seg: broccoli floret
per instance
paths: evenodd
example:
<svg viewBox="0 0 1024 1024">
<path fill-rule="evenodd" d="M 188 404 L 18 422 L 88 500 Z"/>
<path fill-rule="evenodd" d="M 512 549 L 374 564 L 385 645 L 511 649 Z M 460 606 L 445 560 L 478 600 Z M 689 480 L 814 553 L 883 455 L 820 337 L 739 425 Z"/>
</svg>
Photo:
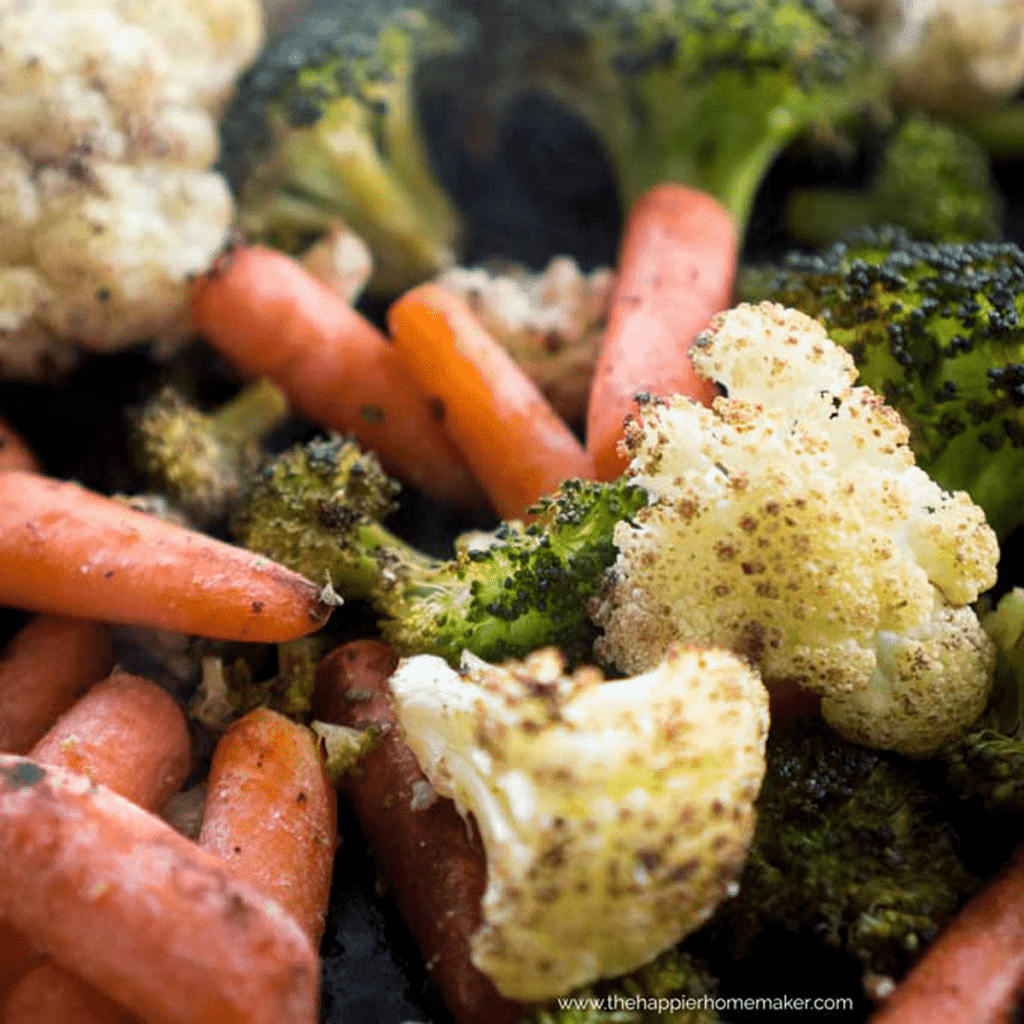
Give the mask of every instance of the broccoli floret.
<svg viewBox="0 0 1024 1024">
<path fill-rule="evenodd" d="M 263 458 L 258 441 L 288 414 L 288 403 L 282 392 L 268 380 L 248 386 L 213 414 L 206 414 L 193 407 L 173 388 L 165 388 L 140 411 L 132 427 L 136 458 L 149 483 L 185 510 L 196 525 L 209 525 L 223 519 L 236 507 Z"/>
<path fill-rule="evenodd" d="M 219 166 L 238 196 L 240 222 L 244 230 L 292 252 L 341 220 L 367 241 L 374 255 L 375 270 L 369 287 L 377 293 L 394 293 L 429 276 L 453 262 L 459 227 L 458 215 L 433 175 L 418 123 L 414 82 L 416 70 L 427 57 L 464 46 L 465 24 L 454 19 L 444 22 L 436 16 L 436 5 L 418 4 L 415 9 L 387 0 L 367 4 L 337 0 L 326 13 L 313 12 L 269 46 L 241 81 L 221 123 L 222 155 Z"/>
<path fill-rule="evenodd" d="M 947 823 L 933 786 L 914 764 L 839 740 L 818 723 L 804 722 L 797 728 L 772 730 L 767 744 L 768 768 L 759 798 L 754 840 L 741 880 L 739 898 L 723 906 L 712 926 L 739 958 L 766 927 L 800 928 L 831 948 L 846 950 L 869 971 L 885 975 L 901 972 L 936 931 L 982 883 L 959 860 L 955 835 Z"/>
<path fill-rule="evenodd" d="M 266 470 L 235 530 L 241 542 L 253 550 L 268 553 L 291 567 L 301 566 L 314 580 L 328 580 L 346 599 L 367 599 L 382 617 L 381 632 L 402 653 L 437 653 L 456 664 L 464 648 L 495 662 L 523 655 L 545 644 L 557 644 L 573 662 L 589 658 L 596 630 L 586 615 L 586 604 L 599 588 L 603 571 L 614 559 L 613 528 L 647 503 L 645 491 L 630 485 L 567 481 L 556 495 L 537 504 L 531 525 L 512 523 L 501 526 L 487 547 L 461 546 L 455 558 L 446 562 L 421 554 L 380 525 L 396 493 L 372 455 L 363 455 L 350 441 L 317 441 L 279 456 Z"/>
<path fill-rule="evenodd" d="M 996 644 L 997 656 L 995 685 L 987 709 L 976 725 L 963 739 L 944 748 L 940 752 L 948 767 L 948 783 L 966 797 L 980 797 L 990 813 L 1024 814 L 1024 589 L 1016 588 L 1003 596 L 996 608 L 983 619 L 983 625 Z"/>
<path fill-rule="evenodd" d="M 556 96 L 593 128 L 613 160 L 626 209 L 644 190 L 661 181 L 680 181 L 709 191 L 732 213 L 739 228 L 745 226 L 755 193 L 772 160 L 803 132 L 842 127 L 886 102 L 887 77 L 869 54 L 860 31 L 828 0 L 568 0 L 553 5 L 561 14 L 560 33 L 550 32 L 518 63 L 523 83 Z"/>
<path fill-rule="evenodd" d="M 921 116 L 912 116 L 903 122 L 885 144 L 880 165 L 867 186 L 859 188 L 816 187 L 795 189 L 791 194 L 786 211 L 787 228 L 799 243 L 820 247 L 838 241 L 853 229 L 866 225 L 889 224 L 901 227 L 917 238 L 942 242 L 991 241 L 1000 237 L 1001 198 L 993 185 L 987 153 L 969 135 Z"/>
<path fill-rule="evenodd" d="M 1024 252 L 1012 243 L 933 244 L 913 241 L 899 230 L 864 231 L 820 254 L 792 256 L 781 269 L 741 271 L 738 289 L 747 301 L 770 299 L 817 317 L 833 339 L 851 351 L 859 371 L 858 381 L 877 391 L 900 413 L 910 429 L 910 443 L 918 462 L 944 489 L 968 491 L 1001 539 L 1024 520 L 1024 270 Z"/>
</svg>

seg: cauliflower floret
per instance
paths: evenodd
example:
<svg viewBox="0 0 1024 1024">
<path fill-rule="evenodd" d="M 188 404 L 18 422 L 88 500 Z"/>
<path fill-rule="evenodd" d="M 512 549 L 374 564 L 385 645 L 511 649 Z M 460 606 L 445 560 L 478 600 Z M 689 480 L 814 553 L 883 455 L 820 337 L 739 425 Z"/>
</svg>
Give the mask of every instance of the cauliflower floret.
<svg viewBox="0 0 1024 1024">
<path fill-rule="evenodd" d="M 607 268 L 598 268 L 584 275 L 570 257 L 556 257 L 541 274 L 517 267 L 504 274 L 493 274 L 482 268 L 453 267 L 440 272 L 436 283 L 467 300 L 485 328 L 500 342 L 543 392 L 561 416 L 569 422 L 582 421 L 610 300 L 613 275 Z"/>
<path fill-rule="evenodd" d="M 849 354 L 831 342 L 821 325 L 801 313 L 768 303 L 742 306 L 718 316 L 693 349 L 695 368 L 727 389 L 710 411 L 680 397 L 648 400 L 628 432 L 629 478 L 649 491 L 652 503 L 614 532 L 619 554 L 591 614 L 605 632 L 596 653 L 625 671 L 645 671 L 671 643 L 717 644 L 744 654 L 770 682 L 788 680 L 824 694 L 823 714 L 845 736 L 875 746 L 922 757 L 963 732 L 984 707 L 993 674 L 993 647 L 967 604 L 995 582 L 998 548 L 994 534 L 966 493 L 945 493 L 914 463 L 904 423 L 871 389 L 852 386 L 856 372 Z"/>
<path fill-rule="evenodd" d="M 460 676 L 441 658 L 425 654 L 402 661 L 389 683 L 403 735 L 435 790 L 475 818 L 487 855 L 487 884 L 482 903 L 482 924 L 471 940 L 472 960 L 507 997 L 532 1001 L 556 996 L 601 977 L 617 975 L 642 965 L 704 923 L 724 896 L 733 894 L 752 834 L 755 800 L 766 768 L 767 694 L 757 675 L 733 655 L 719 650 L 674 650 L 652 670 L 634 678 L 604 682 L 598 670 L 586 667 L 567 677 L 559 652 L 549 648 L 499 667 L 465 655 Z"/>
<path fill-rule="evenodd" d="M 217 156 L 216 111 L 240 70 L 255 54 L 261 40 L 261 10 L 257 0 L 179 0 L 161 5 L 135 0 L 0 0 L 3 45 L 0 49 L 0 376 L 39 377 L 71 366 L 79 349 L 112 350 L 149 337 L 169 343 L 188 334 L 186 304 L 189 279 L 207 268 L 224 241 L 234 212 L 229 191 L 221 177 L 208 170 Z"/>
</svg>

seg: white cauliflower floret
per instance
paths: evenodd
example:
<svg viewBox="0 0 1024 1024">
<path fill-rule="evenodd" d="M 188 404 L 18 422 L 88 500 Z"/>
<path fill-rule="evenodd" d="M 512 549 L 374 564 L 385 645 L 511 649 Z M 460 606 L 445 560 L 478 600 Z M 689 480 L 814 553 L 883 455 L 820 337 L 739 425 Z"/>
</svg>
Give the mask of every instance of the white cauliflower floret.
<svg viewBox="0 0 1024 1024">
<path fill-rule="evenodd" d="M 945 493 L 914 463 L 904 423 L 871 389 L 852 386 L 856 373 L 850 354 L 831 342 L 821 325 L 801 313 L 766 303 L 740 306 L 717 317 L 692 350 L 696 369 L 727 389 L 710 411 L 680 397 L 646 402 L 628 432 L 629 478 L 649 491 L 652 503 L 614 533 L 620 553 L 591 615 L 605 630 L 597 654 L 627 672 L 644 671 L 673 643 L 717 644 L 741 653 L 760 669 L 764 679 L 792 682 L 823 694 L 823 715 L 845 736 L 875 746 L 923 757 L 964 731 L 983 709 L 991 682 L 994 649 L 968 604 L 995 582 L 998 548 L 994 534 L 966 493 Z"/>
<path fill-rule="evenodd" d="M 720 650 L 674 650 L 649 673 L 608 682 L 592 667 L 566 677 L 560 653 L 547 649 L 501 667 L 465 655 L 461 676 L 439 657 L 423 655 L 403 660 L 388 683 L 405 739 L 436 791 L 475 817 L 487 855 L 487 886 L 482 902 L 482 925 L 471 940 L 472 959 L 506 997 L 531 1001 L 554 997 L 595 979 L 634 970 L 704 923 L 722 899 L 733 892 L 752 836 L 755 800 L 766 768 L 767 694 L 757 675 L 736 657 Z"/>
<path fill-rule="evenodd" d="M 69 367 L 80 349 L 111 350 L 148 338 L 171 343 L 189 332 L 186 310 L 189 279 L 206 269 L 225 240 L 234 208 L 222 177 L 208 170 L 217 156 L 216 112 L 240 71 L 254 56 L 263 35 L 258 0 L 177 0 L 160 4 L 131 0 L 0 0 L 0 361 L 0 376 L 36 377 Z"/>
</svg>

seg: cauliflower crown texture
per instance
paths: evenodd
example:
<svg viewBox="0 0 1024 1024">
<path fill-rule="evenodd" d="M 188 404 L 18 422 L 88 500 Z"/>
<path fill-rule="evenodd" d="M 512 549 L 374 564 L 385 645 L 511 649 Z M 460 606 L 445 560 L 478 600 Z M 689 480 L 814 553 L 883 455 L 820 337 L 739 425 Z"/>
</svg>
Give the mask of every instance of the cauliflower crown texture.
<svg viewBox="0 0 1024 1024">
<path fill-rule="evenodd" d="M 768 696 L 756 673 L 727 651 L 672 650 L 656 667 L 634 678 L 606 682 L 596 669 L 582 668 L 567 676 L 559 652 L 544 648 L 521 661 L 495 666 L 467 654 L 461 675 L 438 656 L 420 655 L 402 661 L 389 683 L 404 737 L 438 794 L 453 798 L 462 813 L 472 812 L 486 849 L 488 877 L 482 904 L 483 923 L 471 940 L 472 959 L 507 997 L 533 1001 L 560 995 L 597 978 L 622 974 L 647 962 L 703 923 L 735 886 L 753 831 L 755 799 L 765 771 Z"/>
<path fill-rule="evenodd" d="M 715 644 L 739 652 L 759 667 L 766 682 L 785 679 L 823 694 L 823 715 L 849 739 L 915 756 L 927 756 L 942 743 L 963 733 L 985 706 L 995 654 L 969 603 L 995 582 L 999 546 L 981 511 L 964 493 L 944 493 L 914 461 L 903 421 L 874 391 L 856 386 L 853 360 L 812 318 L 772 303 L 739 306 L 718 316 L 692 349 L 696 370 L 722 385 L 726 393 L 709 410 L 680 397 L 647 400 L 625 441 L 632 459 L 626 474 L 649 492 L 649 507 L 615 529 L 619 556 L 591 613 L 604 632 L 597 654 L 627 672 L 646 671 L 672 643 Z"/>
</svg>

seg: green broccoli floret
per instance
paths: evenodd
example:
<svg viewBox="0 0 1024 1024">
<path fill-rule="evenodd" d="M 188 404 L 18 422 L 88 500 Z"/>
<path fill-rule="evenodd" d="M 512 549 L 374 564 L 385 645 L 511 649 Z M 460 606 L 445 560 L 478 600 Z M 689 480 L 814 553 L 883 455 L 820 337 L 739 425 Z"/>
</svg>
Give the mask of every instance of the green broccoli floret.
<svg viewBox="0 0 1024 1024">
<path fill-rule="evenodd" d="M 886 103 L 888 81 L 877 60 L 868 53 L 861 31 L 828 0 L 567 0 L 553 5 L 561 16 L 560 33 L 549 32 L 516 64 L 523 84 L 552 94 L 592 126 L 615 165 L 625 209 L 648 187 L 663 181 L 678 181 L 702 188 L 717 197 L 743 229 L 760 182 L 776 156 L 805 131 L 839 130 Z"/>
<path fill-rule="evenodd" d="M 459 216 L 435 179 L 421 134 L 416 107 L 414 79 L 418 67 L 429 57 L 464 45 L 464 24 L 437 18 L 434 4 L 407 6 L 391 0 L 335 0 L 325 14 L 323 7 L 299 20 L 293 29 L 271 43 L 241 81 L 221 123 L 222 155 L 219 166 L 236 192 L 242 230 L 294 252 L 340 219 L 365 240 L 374 254 L 375 270 L 368 287 L 378 293 L 395 293 L 452 263 L 459 230 Z"/>
<path fill-rule="evenodd" d="M 740 958 L 766 926 L 798 927 L 830 948 L 845 950 L 870 971 L 886 975 L 903 970 L 921 947 L 982 883 L 960 861 L 939 798 L 915 764 L 840 740 L 818 723 L 806 722 L 790 729 L 773 729 L 768 742 L 768 769 L 758 801 L 755 834 L 736 900 L 723 905 L 712 926 Z"/>
<path fill-rule="evenodd" d="M 900 230 L 863 231 L 823 253 L 792 256 L 782 268 L 742 270 L 737 291 L 746 301 L 772 300 L 819 318 L 833 340 L 849 349 L 861 374 L 857 381 L 881 393 L 906 421 L 917 461 L 944 489 L 967 491 L 1002 540 L 1024 520 L 1024 266 L 1024 252 L 1012 243 L 936 244 L 912 241 Z"/>
<path fill-rule="evenodd" d="M 996 608 L 981 623 L 995 642 L 997 651 L 996 678 L 988 707 L 976 726 L 961 740 L 942 749 L 939 754 L 947 763 L 949 784 L 966 797 L 980 797 L 991 813 L 1024 814 L 1024 589 L 1016 588 L 1003 596 Z"/>
<path fill-rule="evenodd" d="M 626 977 L 596 984 L 575 992 L 561 1001 L 567 1005 L 539 1009 L 521 1020 L 519 1024 L 718 1024 L 720 1017 L 712 1006 L 718 983 L 709 974 L 704 964 L 679 947 L 664 953 L 647 965 Z"/>
<path fill-rule="evenodd" d="M 916 238 L 942 242 L 991 241 L 1000 237 L 1001 198 L 993 185 L 987 153 L 969 136 L 948 125 L 938 124 L 920 115 L 907 118 L 885 143 L 880 164 L 868 184 L 861 188 L 805 187 L 792 190 L 786 211 L 786 223 L 791 235 L 801 244 L 822 246 L 834 243 L 854 229 L 868 225 L 886 224 L 902 227 Z"/>
<path fill-rule="evenodd" d="M 260 381 L 243 389 L 236 397 L 211 414 L 201 412 L 168 386 L 142 408 L 132 423 L 132 440 L 136 459 L 148 483 L 185 510 L 196 525 L 208 526 L 228 516 L 241 500 L 250 479 L 263 460 L 259 440 L 288 415 L 288 403 L 283 393 L 270 381 Z"/>
<path fill-rule="evenodd" d="M 492 662 L 521 656 L 547 644 L 557 644 L 572 663 L 589 658 L 596 630 L 586 614 L 587 602 L 599 589 L 604 571 L 614 559 L 613 526 L 647 504 L 646 492 L 636 486 L 567 481 L 555 495 L 538 503 L 532 524 L 503 524 L 485 547 L 461 545 L 454 560 L 441 561 L 418 552 L 381 525 L 394 497 L 394 485 L 384 476 L 374 456 L 362 454 L 350 441 L 316 441 L 279 456 L 265 471 L 235 529 L 241 543 L 319 581 L 327 579 L 345 599 L 366 599 L 382 617 L 381 634 L 403 654 L 436 653 L 457 664 L 464 648 Z"/>
</svg>

